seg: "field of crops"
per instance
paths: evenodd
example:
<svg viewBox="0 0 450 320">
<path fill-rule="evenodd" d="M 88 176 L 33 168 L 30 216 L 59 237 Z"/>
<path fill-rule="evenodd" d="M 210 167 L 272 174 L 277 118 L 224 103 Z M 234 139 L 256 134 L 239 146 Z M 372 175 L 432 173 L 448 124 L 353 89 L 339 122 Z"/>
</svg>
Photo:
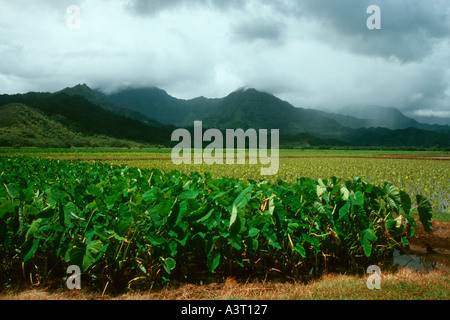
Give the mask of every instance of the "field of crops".
<svg viewBox="0 0 450 320">
<path fill-rule="evenodd" d="M 308 177 L 314 179 L 326 179 L 333 176 L 343 179 L 350 179 L 355 176 L 362 177 L 368 182 L 374 184 L 389 182 L 406 191 L 412 197 L 417 194 L 421 194 L 429 199 L 435 211 L 450 213 L 450 157 L 445 160 L 426 159 L 425 157 L 409 158 L 407 154 L 402 157 L 391 157 L 387 156 L 377 157 L 377 153 L 361 152 L 300 152 L 286 151 L 281 153 L 280 166 L 278 174 L 274 176 L 268 176 L 262 177 L 272 182 L 280 179 L 287 182 L 291 182 L 300 177 Z M 166 154 L 165 159 L 145 159 L 144 154 L 133 159 L 120 160 L 120 156 L 107 162 L 122 165 L 127 165 L 140 168 L 157 168 L 164 171 L 178 170 L 185 173 L 193 172 L 210 173 L 214 178 L 231 177 L 247 180 L 252 179 L 257 181 L 261 179 L 260 170 L 261 166 L 257 165 L 198 165 L 175 165 L 169 160 L 170 156 Z M 162 155 L 153 154 L 154 157 Z"/>
<path fill-rule="evenodd" d="M 368 182 L 374 184 L 388 182 L 408 192 L 411 197 L 417 194 L 421 194 L 429 199 L 434 210 L 450 214 L 450 153 L 382 151 L 374 151 L 280 150 L 280 167 L 277 175 L 261 177 L 260 172 L 261 165 L 193 165 L 174 165 L 170 158 L 171 149 L 137 149 L 133 150 L 123 149 L 49 149 L 0 149 L 0 154 L 11 155 L 27 155 L 60 159 L 94 159 L 101 162 L 147 169 L 157 168 L 163 171 L 177 170 L 184 173 L 196 172 L 203 173 L 209 172 L 213 178 L 230 177 L 247 180 L 252 179 L 257 181 L 263 178 L 272 182 L 280 179 L 287 182 L 291 182 L 300 177 L 308 177 L 314 179 L 326 179 L 334 176 L 343 179 L 350 179 L 355 176 L 364 178 Z"/>
<path fill-rule="evenodd" d="M 358 272 L 392 254 L 394 248 L 405 247 L 417 226 L 410 213 L 416 201 L 418 205 L 420 220 L 426 229 L 431 229 L 432 208 L 428 200 L 421 195 L 413 196 L 389 183 L 372 183 L 364 178 L 346 179 L 352 173 L 362 173 L 351 159 L 307 159 L 287 158 L 282 160 L 279 176 L 263 182 L 255 175 L 256 166 L 225 166 L 177 167 L 178 171 L 168 171 L 172 163 L 166 159 L 141 160 L 108 160 L 101 162 L 62 161 L 24 157 L 0 157 L 0 235 L 1 283 L 11 283 L 24 278 L 33 283 L 64 275 L 69 265 L 77 265 L 93 284 L 104 290 L 109 287 L 122 288 L 140 283 L 152 284 L 194 277 L 200 272 L 220 276 L 263 276 L 272 271 L 284 276 L 296 277 L 326 269 Z M 434 173 L 437 180 L 449 175 L 442 160 Z M 382 174 L 384 168 L 374 164 L 371 170 Z M 213 172 L 209 174 L 194 173 L 196 169 Z M 125 161 L 129 166 L 109 165 Z M 334 164 L 334 174 L 327 174 Z M 448 178 L 442 186 L 448 188 Z M 159 167 L 167 172 L 149 168 Z"/>
</svg>

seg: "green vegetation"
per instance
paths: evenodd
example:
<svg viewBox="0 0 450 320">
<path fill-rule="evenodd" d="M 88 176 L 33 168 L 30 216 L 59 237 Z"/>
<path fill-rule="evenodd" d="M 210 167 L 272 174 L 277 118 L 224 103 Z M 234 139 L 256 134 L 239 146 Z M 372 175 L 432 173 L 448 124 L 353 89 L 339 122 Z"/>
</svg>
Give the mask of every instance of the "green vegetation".
<svg viewBox="0 0 450 320">
<path fill-rule="evenodd" d="M 90 281 L 105 291 L 109 286 L 122 289 L 139 281 L 151 284 L 195 276 L 196 271 L 225 276 L 262 276 L 270 270 L 275 270 L 288 277 L 334 268 L 357 272 L 365 269 L 368 263 L 377 263 L 392 254 L 394 248 L 406 246 L 417 226 L 410 214 L 414 204 L 408 194 L 389 183 L 373 185 L 358 177 L 349 180 L 300 178 L 291 183 L 280 180 L 273 182 L 251 180 L 247 182 L 232 178 L 216 178 L 196 173 L 185 174 L 175 171 L 165 173 L 156 169 L 142 169 L 98 163 L 73 162 L 23 157 L 0 157 L 0 251 L 2 283 L 16 282 L 21 274 L 28 280 L 44 282 L 49 279 L 63 275 L 68 265 L 79 265 L 85 276 L 91 275 Z M 426 198 L 416 195 L 421 222 L 427 230 L 431 230 L 431 206 Z"/>
<path fill-rule="evenodd" d="M 2 146 L 20 147 L 24 146 L 67 147 L 77 146 L 92 147 L 99 146 L 118 147 L 143 145 L 147 146 L 170 145 L 170 134 L 174 130 L 170 127 L 157 126 L 126 117 L 105 109 L 93 103 L 81 96 L 73 96 L 63 92 L 53 94 L 47 93 L 30 93 L 19 95 L 0 95 L 0 112 L 4 114 L 2 127 L 0 134 L 0 141 Z M 39 134 L 33 137 L 34 130 Z M 16 138 L 16 136 L 28 138 L 29 139 Z M 49 127 L 53 131 L 47 131 Z M 14 120 L 17 116 L 18 120 Z"/>
<path fill-rule="evenodd" d="M 450 138 L 450 126 L 422 124 L 401 114 L 398 110 L 388 109 L 372 110 L 371 114 L 376 111 L 395 122 L 366 119 L 314 110 L 298 108 L 270 94 L 251 89 L 236 91 L 221 99 L 209 99 L 202 97 L 189 100 L 175 99 L 159 88 L 130 89 L 111 95 L 105 95 L 97 91 L 92 90 L 85 84 L 61 90 L 55 93 L 31 93 L 0 96 L 0 146 L 29 147 L 153 147 L 159 146 L 172 147 L 171 134 L 178 127 L 192 127 L 195 120 L 202 120 L 205 130 L 209 128 L 225 129 L 280 129 L 280 145 L 285 148 L 312 148 L 327 149 L 339 147 L 344 148 L 393 148 L 411 150 L 423 149 L 448 150 Z"/>
<path fill-rule="evenodd" d="M 100 134 L 92 135 L 87 135 L 75 130 L 70 129 L 62 124 L 62 123 L 52 119 L 44 113 L 37 109 L 31 108 L 19 103 L 11 103 L 11 104 L 0 106 L 0 145 L 14 147 L 32 146 L 44 148 L 56 147 L 62 148 L 87 146 L 94 147 L 111 146 L 120 147 L 135 147 L 140 144 L 134 142 L 115 138 Z"/>
<path fill-rule="evenodd" d="M 406 191 L 413 199 L 416 194 L 422 194 L 430 200 L 434 210 L 449 216 L 450 210 L 450 163 L 447 159 L 449 153 L 424 151 L 420 152 L 364 150 L 280 150 L 280 169 L 277 175 L 263 177 L 272 183 L 279 179 L 291 183 L 300 177 L 308 177 L 316 180 L 320 178 L 324 179 L 335 176 L 344 180 L 350 179 L 355 175 L 362 177 L 369 183 L 376 184 L 388 182 Z M 144 169 L 159 169 L 165 172 L 176 170 L 186 174 L 193 172 L 210 173 L 213 178 L 232 177 L 246 180 L 250 179 L 257 180 L 261 179 L 260 172 L 260 166 L 247 164 L 234 166 L 228 165 L 174 165 L 170 159 L 171 149 L 165 149 L 87 148 L 53 149 L 25 148 L 0 148 L 0 154 L 21 156 L 46 157 L 44 158 L 95 160 L 110 164 L 123 165 Z"/>
</svg>

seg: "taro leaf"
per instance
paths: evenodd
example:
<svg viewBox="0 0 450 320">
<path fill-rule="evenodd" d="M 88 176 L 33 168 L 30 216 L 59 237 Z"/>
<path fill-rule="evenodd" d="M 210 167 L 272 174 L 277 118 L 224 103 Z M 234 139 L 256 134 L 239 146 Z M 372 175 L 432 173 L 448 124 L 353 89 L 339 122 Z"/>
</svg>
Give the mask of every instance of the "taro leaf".
<svg viewBox="0 0 450 320">
<path fill-rule="evenodd" d="M 70 262 L 75 265 L 80 266 L 83 272 L 87 270 L 93 265 L 102 257 L 105 250 L 107 246 L 104 247 L 101 241 L 95 240 L 86 245 L 84 243 L 72 248 L 69 253 L 70 257 Z"/>
<path fill-rule="evenodd" d="M 371 243 L 377 240 L 378 238 L 372 229 L 366 229 L 361 231 L 361 235 L 363 236 L 362 243 L 363 248 L 364 252 L 367 257 L 370 257 L 372 248 L 371 245 Z"/>
<path fill-rule="evenodd" d="M 362 208 L 364 205 L 364 196 L 362 192 L 360 191 L 358 191 L 355 193 L 356 205 Z"/>
<path fill-rule="evenodd" d="M 409 238 L 413 238 L 411 237 L 414 235 L 415 231 L 417 228 L 417 224 L 413 217 L 411 217 L 408 213 L 406 216 L 406 219 L 408 223 L 408 234 Z"/>
<path fill-rule="evenodd" d="M 21 189 L 19 190 L 20 196 L 20 198 L 22 201 L 29 202 L 35 197 L 35 194 L 33 188 L 35 186 L 31 185 L 26 189 Z"/>
<path fill-rule="evenodd" d="M 16 208 L 19 204 L 19 202 L 18 201 L 12 202 L 8 201 L 3 203 L 0 205 L 0 219 L 3 219 L 4 215 L 8 213 L 14 213 Z"/>
<path fill-rule="evenodd" d="M 342 199 L 345 200 L 347 200 L 349 197 L 350 192 L 349 191 L 345 186 L 341 188 L 340 191 L 342 195 Z"/>
<path fill-rule="evenodd" d="M 272 222 L 279 228 L 281 227 L 282 221 L 283 223 L 285 217 L 284 213 L 284 209 L 282 205 L 279 201 L 279 200 L 275 198 L 275 194 L 269 198 L 269 212 L 272 218 Z"/>
<path fill-rule="evenodd" d="M 116 205 L 116 200 L 118 200 L 118 196 L 115 194 L 113 194 L 113 195 L 105 197 L 104 201 L 108 210 L 109 210 L 113 209 Z"/>
<path fill-rule="evenodd" d="M 314 211 L 319 214 L 326 214 L 326 211 L 322 204 L 318 201 L 315 201 L 313 205 Z"/>
<path fill-rule="evenodd" d="M 31 259 L 36 252 L 39 246 L 39 238 L 31 237 L 29 237 L 23 244 L 20 249 L 22 262 L 24 263 Z"/>
<path fill-rule="evenodd" d="M 339 211 L 339 220 L 347 216 L 349 212 L 351 205 L 351 201 L 347 199 L 345 205 L 340 208 Z"/>
<path fill-rule="evenodd" d="M 87 191 L 92 195 L 96 197 L 101 197 L 103 193 L 103 188 L 102 188 L 97 185 L 88 185 L 86 188 Z"/>
<path fill-rule="evenodd" d="M 354 213 L 359 213 L 362 209 L 364 206 L 364 195 L 359 191 L 355 192 L 351 191 L 349 197 L 351 204 L 353 208 Z"/>
<path fill-rule="evenodd" d="M 409 242 L 406 236 L 403 236 L 401 239 L 401 241 L 402 245 L 406 247 L 409 246 Z"/>
<path fill-rule="evenodd" d="M 168 217 L 167 224 L 169 228 L 172 228 L 178 224 L 181 220 L 187 210 L 187 206 L 188 206 L 186 201 L 179 203 L 178 199 L 176 199 L 171 211 Z"/>
<path fill-rule="evenodd" d="M 327 190 L 327 188 L 323 182 L 322 179 L 319 178 L 318 180 L 318 184 L 316 188 L 316 193 L 318 197 L 320 197 L 324 195 L 324 194 Z"/>
<path fill-rule="evenodd" d="M 431 222 L 433 211 L 431 205 L 427 198 L 421 195 L 416 195 L 416 199 L 418 204 L 418 208 L 419 218 L 424 228 L 427 232 L 431 232 L 433 230 L 432 227 L 432 220 Z"/>
<path fill-rule="evenodd" d="M 170 236 L 179 243 L 180 243 L 180 245 L 184 247 L 186 244 L 186 242 L 190 234 L 186 229 L 186 225 L 182 223 L 180 223 L 177 225 L 168 232 L 169 236 Z"/>
<path fill-rule="evenodd" d="M 238 208 L 234 203 L 232 210 L 230 221 L 229 229 L 229 233 L 230 237 L 234 237 L 238 234 L 240 233 L 243 228 L 245 223 L 245 219 L 243 214 L 242 209 Z"/>
<path fill-rule="evenodd" d="M 231 245 L 234 248 L 239 251 L 242 249 L 242 242 L 241 238 L 237 235 L 234 237 L 228 237 L 228 241 Z"/>
<path fill-rule="evenodd" d="M 20 192 L 19 191 L 14 183 L 10 183 L 10 184 L 4 186 L 9 196 L 13 199 L 18 198 L 20 196 Z"/>
<path fill-rule="evenodd" d="M 406 214 L 409 214 L 411 209 L 412 204 L 411 201 L 409 194 L 402 190 L 400 192 L 401 205 L 403 210 Z"/>
<path fill-rule="evenodd" d="M 51 206 L 55 206 L 57 203 L 61 203 L 64 199 L 64 195 L 60 193 L 53 190 L 46 190 L 47 200 L 46 199 L 47 203 Z"/>
<path fill-rule="evenodd" d="M 214 272 L 217 267 L 219 266 L 220 262 L 221 254 L 218 252 L 211 251 L 208 255 L 207 258 L 207 265 L 208 269 L 210 272 Z"/>
<path fill-rule="evenodd" d="M 153 202 L 157 200 L 159 200 L 161 201 L 164 197 L 163 193 L 161 189 L 157 187 L 152 187 L 152 188 L 143 194 L 142 197 L 144 201 L 152 203 Z"/>
<path fill-rule="evenodd" d="M 390 219 L 385 222 L 385 226 L 387 230 L 394 235 L 398 235 L 402 233 L 403 232 L 405 228 L 405 224 L 403 223 L 405 218 L 403 215 L 399 215 L 398 217 L 394 219 Z"/>
<path fill-rule="evenodd" d="M 235 200 L 233 204 L 234 205 L 239 208 L 242 208 L 246 206 L 251 197 L 251 193 L 249 192 L 253 189 L 253 185 L 251 185 L 241 192 Z"/>
<path fill-rule="evenodd" d="M 298 243 L 293 247 L 291 248 L 296 251 L 304 258 L 306 257 L 306 251 L 304 247 L 299 243 Z"/>
<path fill-rule="evenodd" d="M 77 214 L 76 216 L 77 209 L 76 205 L 74 203 L 70 202 L 68 202 L 64 207 L 64 212 L 65 216 L 71 218 L 69 219 L 76 220 L 85 221 L 85 219 L 80 217 Z"/>
<path fill-rule="evenodd" d="M 120 220 L 116 218 L 117 219 L 113 220 L 112 225 L 114 229 L 114 230 L 120 237 L 124 237 L 126 233 L 130 230 L 131 224 L 131 223 L 125 220 Z"/>
<path fill-rule="evenodd" d="M 155 246 L 159 246 L 167 241 L 166 240 L 166 239 L 153 232 L 149 232 L 147 235 L 147 239 L 149 240 L 151 244 Z"/>
<path fill-rule="evenodd" d="M 213 213 L 214 213 L 214 209 L 211 209 L 207 214 L 197 221 L 197 222 L 201 222 L 205 221 L 210 218 Z"/>
<path fill-rule="evenodd" d="M 179 199 L 186 200 L 194 200 L 200 193 L 200 191 L 190 190 L 189 190 L 182 192 L 178 197 Z"/>
<path fill-rule="evenodd" d="M 44 209 L 38 212 L 35 216 L 38 218 L 47 219 L 53 217 L 55 212 L 55 208 L 50 206 L 49 206 Z M 1 218 L 1 214 L 0 216 Z"/>
<path fill-rule="evenodd" d="M 187 219 L 192 222 L 201 220 L 202 221 L 207 218 L 204 217 L 207 216 L 211 213 L 207 211 L 208 207 L 208 203 L 204 203 L 201 207 L 196 210 L 195 210 L 188 214 Z"/>
<path fill-rule="evenodd" d="M 252 227 L 248 232 L 248 237 L 252 238 L 257 236 L 260 231 L 259 229 Z"/>
<path fill-rule="evenodd" d="M 167 273 L 170 274 L 173 269 L 174 269 L 176 265 L 176 261 L 172 258 L 171 257 L 165 258 L 161 257 L 159 258 L 163 265 L 163 266 Z"/>
<path fill-rule="evenodd" d="M 172 256 L 176 256 L 178 252 L 178 245 L 176 241 L 174 240 L 170 240 L 168 244 L 168 246 L 170 251 L 170 255 Z"/>
<path fill-rule="evenodd" d="M 271 228 L 269 228 L 265 235 L 268 240 L 268 244 L 272 245 L 273 246 L 278 249 L 282 249 L 277 236 L 276 231 Z"/>
<path fill-rule="evenodd" d="M 32 223 L 26 234 L 26 238 L 34 236 L 34 235 L 38 230 L 39 232 L 40 225 L 42 221 L 42 219 L 37 219 L 32 222 Z"/>
<path fill-rule="evenodd" d="M 386 229 L 393 233 L 395 233 L 396 221 L 395 219 L 390 219 L 386 221 L 385 224 Z"/>
<path fill-rule="evenodd" d="M 399 206 L 401 203 L 401 199 L 399 189 L 393 185 L 389 183 L 386 183 L 383 189 L 386 193 L 385 197 L 386 201 L 389 205 L 396 212 L 400 211 L 399 210 Z"/>
<path fill-rule="evenodd" d="M 148 213 L 150 216 L 151 220 L 155 226 L 155 227 L 160 228 L 165 222 L 165 217 L 167 216 L 167 212 L 171 212 L 172 208 L 173 210 L 173 205 L 172 201 L 167 200 L 151 208 L 149 208 Z"/>
</svg>

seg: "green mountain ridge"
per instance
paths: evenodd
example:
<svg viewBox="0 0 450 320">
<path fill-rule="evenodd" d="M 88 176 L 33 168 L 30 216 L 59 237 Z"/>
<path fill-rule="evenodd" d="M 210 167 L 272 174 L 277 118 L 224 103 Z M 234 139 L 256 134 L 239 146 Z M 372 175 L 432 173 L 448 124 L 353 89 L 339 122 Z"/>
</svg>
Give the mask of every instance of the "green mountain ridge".
<svg viewBox="0 0 450 320">
<path fill-rule="evenodd" d="M 163 126 L 159 122 L 146 116 L 139 112 L 129 109 L 119 107 L 111 102 L 109 99 L 104 96 L 99 94 L 90 88 L 85 84 L 79 84 L 74 87 L 68 87 L 56 93 L 65 93 L 72 96 L 81 96 L 85 98 L 92 103 L 114 113 L 131 119 L 138 120 L 147 124 L 157 126 Z"/>
<path fill-rule="evenodd" d="M 19 103 L 12 103 L 6 105 L 0 106 L 0 146 L 7 146 L 11 147 L 24 146 L 65 148 L 70 146 L 81 147 L 87 146 L 92 147 L 112 146 L 121 147 L 131 147 L 137 144 L 121 139 L 116 139 L 103 135 L 84 135 L 68 128 L 61 123 L 51 119 L 39 110 Z"/>
<path fill-rule="evenodd" d="M 318 110 L 297 108 L 273 95 L 250 88 L 236 90 L 225 97 L 212 99 L 203 97 L 186 100 L 174 98 L 165 91 L 155 87 L 135 89 L 125 89 L 115 94 L 105 94 L 98 90 L 92 90 L 85 83 L 53 93 L 43 93 L 31 92 L 24 94 L 0 95 L 0 107 L 2 105 L 0 145 L 43 145 L 42 139 L 48 144 L 68 146 L 99 145 L 105 146 L 132 145 L 173 146 L 176 142 L 170 141 L 171 133 L 178 127 L 193 127 L 194 120 L 202 120 L 204 128 L 233 129 L 279 129 L 281 147 L 319 146 L 324 145 L 345 146 L 385 146 L 397 147 L 402 146 L 431 147 L 437 145 L 447 148 L 450 144 L 449 126 L 435 126 L 422 124 L 403 115 L 397 110 L 393 110 L 404 125 L 400 129 L 386 128 L 382 127 L 385 119 L 362 119 L 349 115 L 337 114 Z M 32 123 L 24 126 L 28 114 Z M 21 119 L 15 122 L 9 118 Z M 408 122 L 414 127 L 406 127 Z M 375 123 L 378 127 L 369 127 Z"/>
<path fill-rule="evenodd" d="M 141 121 L 122 116 L 92 103 L 82 96 L 78 95 L 72 95 L 62 92 L 55 93 L 31 93 L 15 95 L 0 95 L 0 106 L 15 103 L 19 103 L 33 110 L 37 110 L 43 115 L 54 123 L 56 123 L 68 130 L 82 136 L 94 139 L 98 136 L 109 137 L 110 141 L 104 146 L 109 146 L 124 145 L 118 141 L 128 141 L 127 145 L 167 145 L 170 140 L 170 135 L 173 129 L 165 126 L 152 126 Z M 69 146 L 78 146 L 75 140 L 68 137 L 66 143 Z M 32 141 L 31 146 L 39 145 L 39 141 Z M 8 141 L 3 140 L 3 145 L 7 144 Z"/>
<path fill-rule="evenodd" d="M 437 145 L 450 146 L 450 126 L 437 126 L 422 124 L 401 114 L 397 109 L 387 108 L 378 110 L 379 114 L 387 113 L 384 118 L 368 119 L 360 118 L 350 115 L 310 109 L 298 108 L 268 93 L 262 92 L 252 88 L 239 89 L 222 98 L 210 99 L 202 97 L 190 100 L 183 100 L 172 97 L 165 91 L 154 87 L 150 88 L 125 89 L 120 92 L 106 96 L 114 103 L 125 108 L 131 108 L 148 116 L 152 116 L 160 122 L 177 126 L 191 126 L 195 120 L 202 120 L 204 126 L 217 128 L 223 130 L 229 128 L 279 129 L 282 135 L 291 135 L 288 140 L 292 142 L 292 134 L 306 134 L 327 141 L 334 141 L 333 145 L 345 144 L 359 146 L 398 146 L 402 142 L 409 142 L 404 146 L 418 146 L 431 147 Z M 400 119 L 396 124 L 386 120 Z M 395 137 L 396 141 L 390 141 L 389 136 Z M 395 118 L 387 111 L 395 113 Z M 409 128 L 414 128 L 419 130 L 404 130 Z"/>
</svg>

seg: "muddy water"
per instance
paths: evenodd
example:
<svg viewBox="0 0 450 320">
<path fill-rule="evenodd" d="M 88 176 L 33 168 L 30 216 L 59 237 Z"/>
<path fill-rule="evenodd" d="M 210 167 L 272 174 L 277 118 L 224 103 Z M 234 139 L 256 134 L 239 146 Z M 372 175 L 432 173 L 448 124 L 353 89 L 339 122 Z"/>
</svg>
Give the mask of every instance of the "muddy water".
<svg viewBox="0 0 450 320">
<path fill-rule="evenodd" d="M 431 271 L 437 269 L 445 269 L 450 272 L 450 265 L 448 262 L 448 255 L 443 254 L 438 252 L 430 253 L 423 253 L 419 251 L 415 251 L 411 250 L 405 253 L 398 250 L 394 250 L 393 258 L 384 262 L 386 269 L 392 271 L 396 271 L 401 268 L 406 268 L 413 269 L 419 271 Z"/>
</svg>

